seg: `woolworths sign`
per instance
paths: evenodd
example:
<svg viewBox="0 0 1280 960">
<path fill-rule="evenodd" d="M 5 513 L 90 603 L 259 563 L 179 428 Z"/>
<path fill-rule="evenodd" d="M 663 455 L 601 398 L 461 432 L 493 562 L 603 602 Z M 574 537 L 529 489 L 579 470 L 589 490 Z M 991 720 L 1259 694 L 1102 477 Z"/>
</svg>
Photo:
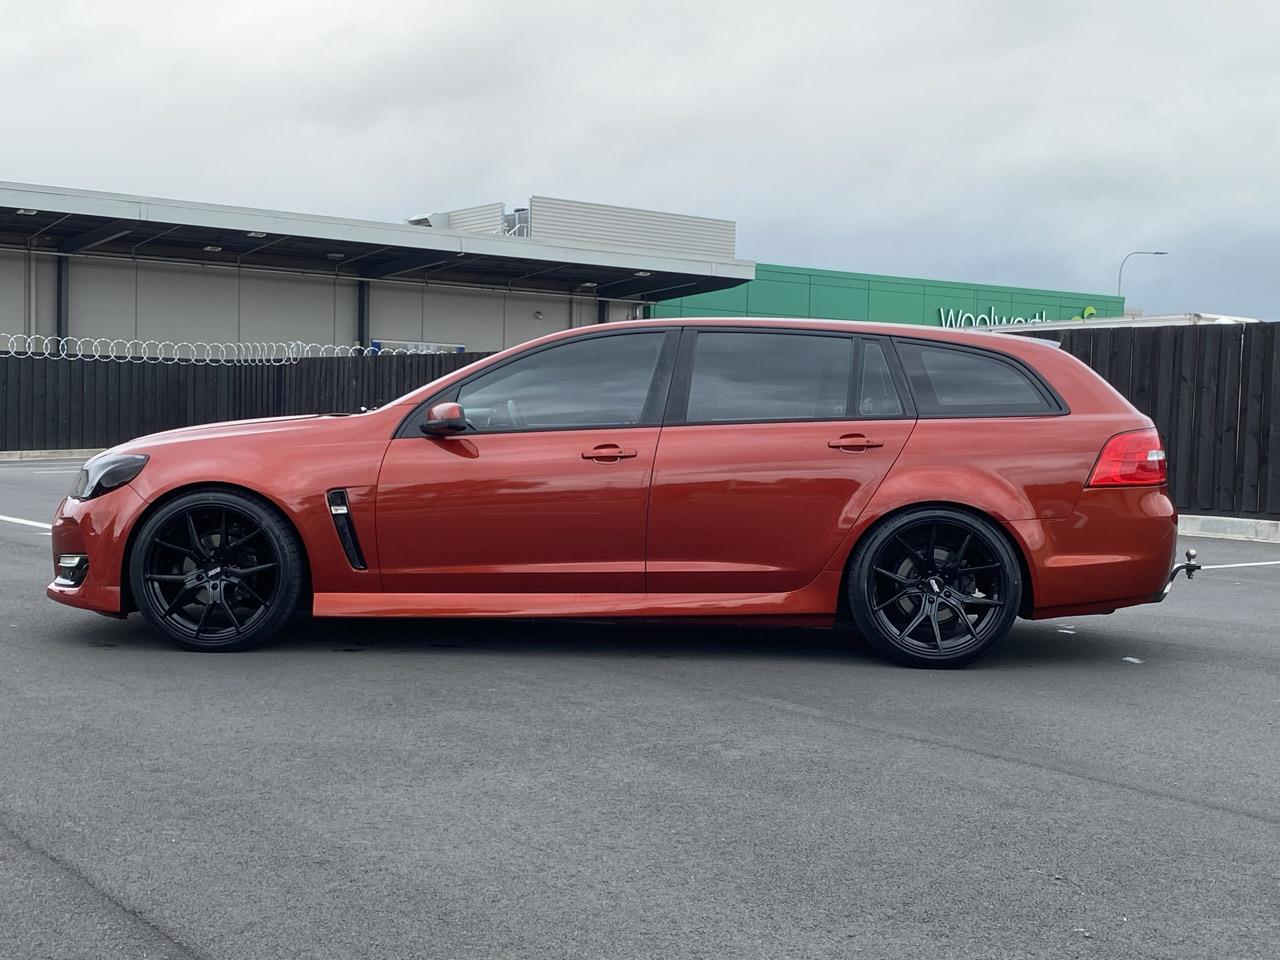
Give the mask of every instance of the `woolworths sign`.
<svg viewBox="0 0 1280 960">
<path fill-rule="evenodd" d="M 1046 322 L 1047 318 L 1044 309 L 1028 316 L 999 314 L 993 304 L 987 312 L 977 313 L 960 309 L 939 307 L 939 316 L 941 327 L 983 327 L 1031 324 Z M 1092 306 L 1086 306 L 1081 314 L 1071 317 L 1075 320 L 1088 319 L 1097 315 L 1097 309 Z"/>
</svg>

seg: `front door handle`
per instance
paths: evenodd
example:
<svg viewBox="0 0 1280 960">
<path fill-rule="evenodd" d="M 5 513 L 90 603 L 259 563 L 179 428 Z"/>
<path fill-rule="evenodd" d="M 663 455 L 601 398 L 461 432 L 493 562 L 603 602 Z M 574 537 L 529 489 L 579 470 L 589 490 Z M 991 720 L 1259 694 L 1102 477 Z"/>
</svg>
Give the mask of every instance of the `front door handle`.
<svg viewBox="0 0 1280 960">
<path fill-rule="evenodd" d="M 848 434 L 827 443 L 829 447 L 847 452 L 858 452 L 873 448 L 881 447 L 884 445 L 883 441 L 867 437 L 861 434 Z"/>
<path fill-rule="evenodd" d="M 602 444 L 581 453 L 583 459 L 604 463 L 612 463 L 622 459 L 636 457 L 638 452 L 634 449 L 624 449 L 615 444 Z"/>
</svg>

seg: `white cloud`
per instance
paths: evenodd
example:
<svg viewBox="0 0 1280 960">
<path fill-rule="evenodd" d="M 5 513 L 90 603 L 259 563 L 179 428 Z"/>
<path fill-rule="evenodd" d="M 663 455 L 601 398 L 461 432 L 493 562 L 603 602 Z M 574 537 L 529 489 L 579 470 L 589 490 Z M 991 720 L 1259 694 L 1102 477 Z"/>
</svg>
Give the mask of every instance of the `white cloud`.
<svg viewBox="0 0 1280 960">
<path fill-rule="evenodd" d="M 0 1 L 0 79 L 7 91 L 0 178 L 388 219 L 494 199 L 518 202 L 534 192 L 728 217 L 739 221 L 741 255 L 766 261 L 1106 292 L 1125 251 L 1158 246 L 1174 256 L 1130 262 L 1125 283 L 1131 302 L 1150 311 L 1197 309 L 1280 316 L 1271 267 L 1280 251 L 1274 225 L 1280 218 L 1280 85 L 1273 52 L 1280 9 L 1267 2 L 945 2 L 425 3 L 419 2 L 38 4 Z"/>
</svg>

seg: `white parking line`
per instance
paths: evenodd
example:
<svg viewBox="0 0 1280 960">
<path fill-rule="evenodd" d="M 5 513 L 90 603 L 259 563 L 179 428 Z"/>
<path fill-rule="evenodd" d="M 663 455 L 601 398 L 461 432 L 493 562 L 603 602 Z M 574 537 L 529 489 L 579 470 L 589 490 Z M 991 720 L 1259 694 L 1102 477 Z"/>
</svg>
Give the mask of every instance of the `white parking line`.
<svg viewBox="0 0 1280 960">
<path fill-rule="evenodd" d="M 2 515 L 0 515 L 0 521 L 38 528 L 44 530 L 52 530 L 52 524 Z"/>
<path fill-rule="evenodd" d="M 1262 566 L 1275 565 L 1280 565 L 1280 560 L 1269 561 L 1247 562 L 1229 564 L 1213 565 L 1208 565 L 1202 566 L 1201 570 L 1207 570 Z"/>
</svg>

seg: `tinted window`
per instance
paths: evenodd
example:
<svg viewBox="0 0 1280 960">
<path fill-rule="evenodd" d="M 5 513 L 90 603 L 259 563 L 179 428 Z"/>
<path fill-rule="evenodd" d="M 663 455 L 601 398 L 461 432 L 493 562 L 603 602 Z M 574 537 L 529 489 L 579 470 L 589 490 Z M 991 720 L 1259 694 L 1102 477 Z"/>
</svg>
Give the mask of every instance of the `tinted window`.
<svg viewBox="0 0 1280 960">
<path fill-rule="evenodd" d="M 860 384 L 858 414 L 863 417 L 893 417 L 902 415 L 902 406 L 881 343 L 873 341 L 863 341 L 860 368 Z"/>
<path fill-rule="evenodd" d="M 703 332 L 698 335 L 691 380 L 687 416 L 688 422 L 760 421 L 846 418 L 853 342 L 850 338 L 771 333 Z"/>
<path fill-rule="evenodd" d="M 662 331 L 581 339 L 549 348 L 510 362 L 461 386 L 458 399 L 476 430 L 493 432 L 526 429 L 579 428 L 634 425 L 641 422 L 648 393 L 665 335 Z"/>
<path fill-rule="evenodd" d="M 1012 363 L 997 357 L 965 350 L 957 350 L 899 341 L 898 351 L 915 395 L 919 416 L 924 417 L 942 415 L 1018 415 L 1050 413 L 1057 409 L 1024 372 Z"/>
</svg>

